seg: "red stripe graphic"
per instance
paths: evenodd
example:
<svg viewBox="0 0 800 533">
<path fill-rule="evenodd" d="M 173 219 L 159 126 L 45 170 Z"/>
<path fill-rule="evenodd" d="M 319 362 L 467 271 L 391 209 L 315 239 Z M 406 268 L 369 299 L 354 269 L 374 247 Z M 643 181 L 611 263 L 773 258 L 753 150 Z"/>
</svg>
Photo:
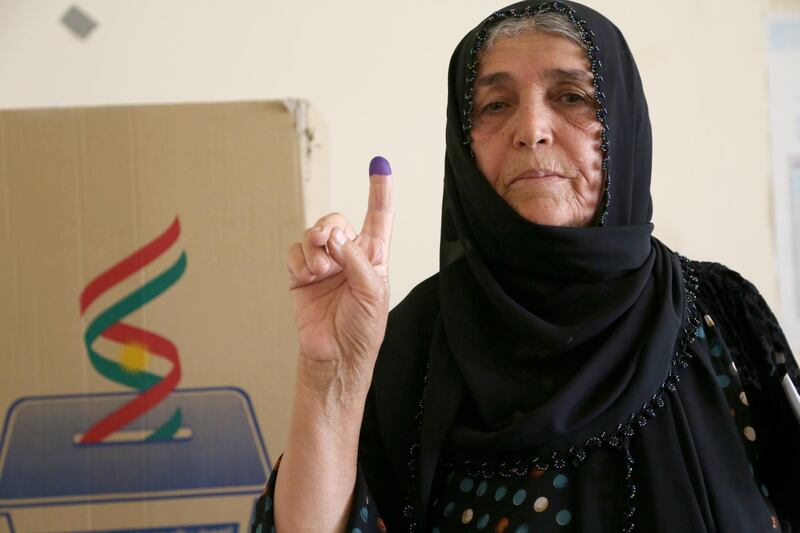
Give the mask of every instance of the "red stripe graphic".
<svg viewBox="0 0 800 533">
<path fill-rule="evenodd" d="M 120 384 L 136 388 L 139 392 L 135 398 L 105 416 L 81 436 L 81 444 L 93 444 L 102 442 L 109 436 L 142 416 L 159 404 L 175 389 L 181 377 L 181 368 L 177 347 L 168 339 L 155 333 L 121 322 L 121 318 L 129 315 L 165 291 L 181 278 L 185 268 L 186 262 L 184 253 L 172 266 L 99 314 L 89 325 L 84 340 L 92 363 L 101 375 Z M 80 311 L 81 315 L 103 294 L 161 256 L 174 245 L 180 234 L 180 223 L 177 215 L 170 226 L 160 235 L 103 272 L 91 281 L 80 294 Z M 148 355 L 160 357 L 170 363 L 170 369 L 164 377 L 144 370 L 131 368 L 131 372 L 144 372 L 131 382 L 126 367 L 96 352 L 93 347 L 94 341 L 101 336 L 124 346 L 139 345 Z M 180 423 L 180 412 L 178 408 L 168 421 L 155 429 L 148 438 L 160 439 L 171 438 Z"/>
<path fill-rule="evenodd" d="M 161 235 L 95 278 L 82 292 L 80 298 L 80 313 L 83 314 L 90 304 L 107 290 L 128 277 L 156 259 L 176 241 L 180 233 L 180 224 L 177 216 L 168 229 Z"/>
<path fill-rule="evenodd" d="M 81 437 L 81 444 L 100 442 L 113 432 L 134 420 L 161 402 L 176 387 L 181 375 L 181 371 L 177 347 L 170 341 L 163 337 L 139 328 L 118 322 L 103 333 L 103 337 L 125 344 L 136 342 L 143 345 L 151 354 L 161 356 L 173 363 L 171 371 L 160 381 L 144 391 L 134 399 L 98 422 Z"/>
</svg>

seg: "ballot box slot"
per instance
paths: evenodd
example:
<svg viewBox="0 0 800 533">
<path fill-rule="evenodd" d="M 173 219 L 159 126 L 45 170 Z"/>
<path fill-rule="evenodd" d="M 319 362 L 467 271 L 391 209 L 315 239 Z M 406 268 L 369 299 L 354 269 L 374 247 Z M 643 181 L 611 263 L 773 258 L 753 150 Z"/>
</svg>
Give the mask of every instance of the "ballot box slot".
<svg viewBox="0 0 800 533">
<path fill-rule="evenodd" d="M 98 446 L 118 444 L 137 443 L 141 443 L 149 440 L 155 430 L 121 430 L 110 434 L 101 443 L 86 443 L 82 442 L 84 435 L 83 433 L 78 433 L 73 436 L 72 443 L 78 446 Z M 193 437 L 193 432 L 191 428 L 185 427 L 180 427 L 170 439 L 172 441 L 179 441 L 188 440 Z"/>
</svg>

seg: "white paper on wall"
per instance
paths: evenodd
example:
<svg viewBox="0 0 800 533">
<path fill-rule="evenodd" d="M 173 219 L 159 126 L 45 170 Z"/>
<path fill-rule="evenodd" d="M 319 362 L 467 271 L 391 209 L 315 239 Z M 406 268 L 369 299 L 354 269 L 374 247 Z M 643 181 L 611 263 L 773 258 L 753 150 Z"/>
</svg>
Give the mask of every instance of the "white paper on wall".
<svg viewBox="0 0 800 533">
<path fill-rule="evenodd" d="M 786 335 L 795 352 L 800 348 L 800 12 L 773 12 L 767 17 L 769 91 L 775 236 L 777 246 L 781 308 L 778 312 Z M 746 125 L 742 126 L 743 141 L 747 134 Z"/>
</svg>

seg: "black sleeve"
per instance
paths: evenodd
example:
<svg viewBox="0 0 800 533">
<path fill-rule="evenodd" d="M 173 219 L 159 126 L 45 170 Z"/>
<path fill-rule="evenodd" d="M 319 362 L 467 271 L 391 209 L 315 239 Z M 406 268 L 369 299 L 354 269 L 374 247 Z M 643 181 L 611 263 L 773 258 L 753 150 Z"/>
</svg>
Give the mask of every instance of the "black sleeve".
<svg viewBox="0 0 800 533">
<path fill-rule="evenodd" d="M 784 531 L 791 531 L 791 525 L 800 528 L 800 427 L 784 391 L 782 380 L 787 374 L 797 390 L 800 383 L 800 369 L 774 314 L 756 288 L 739 274 L 717 263 L 693 263 L 700 279 L 699 303 L 712 313 L 730 350 L 748 397 L 758 435 L 759 475 L 769 490 L 769 496 L 785 526 Z"/>
<path fill-rule="evenodd" d="M 377 533 L 386 533 L 386 528 L 370 493 L 360 464 L 359 464 L 354 492 L 354 498 L 346 528 L 346 532 Z M 279 457 L 273 469 L 263 494 L 256 501 L 251 516 L 251 522 L 250 533 L 276 533 L 274 517 L 274 491 L 281 458 Z"/>
<path fill-rule="evenodd" d="M 385 527 L 390 531 L 396 531 L 406 529 L 405 520 L 402 515 L 402 510 L 405 494 L 399 487 L 382 443 L 375 399 L 374 380 L 367 397 L 359 442 L 359 464 L 364 479 L 370 488 L 370 495 L 374 497 L 377 506 L 381 511 L 381 527 Z"/>
</svg>

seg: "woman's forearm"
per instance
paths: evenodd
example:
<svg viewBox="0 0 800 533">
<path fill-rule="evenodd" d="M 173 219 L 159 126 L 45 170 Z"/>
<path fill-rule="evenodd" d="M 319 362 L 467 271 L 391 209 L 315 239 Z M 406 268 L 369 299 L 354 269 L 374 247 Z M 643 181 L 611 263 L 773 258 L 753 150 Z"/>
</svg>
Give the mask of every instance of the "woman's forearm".
<svg viewBox="0 0 800 533">
<path fill-rule="evenodd" d="M 359 433 L 366 399 L 377 355 L 384 337 L 389 307 L 388 261 L 393 213 L 391 197 L 391 168 L 384 158 L 377 156 L 369 163 L 370 188 L 367 212 L 362 230 L 358 235 L 345 217 L 337 213 L 327 214 L 305 231 L 299 241 L 292 244 L 287 252 L 287 265 L 300 350 L 293 412 L 287 445 L 276 480 L 274 515 L 277 533 L 342 533 L 346 525 L 356 481 Z"/>
<path fill-rule="evenodd" d="M 277 533 L 343 533 L 350 510 L 357 472 L 358 439 L 369 382 L 368 378 L 353 381 L 351 373 L 327 364 L 310 363 L 303 356 L 299 359 L 293 411 L 286 450 L 281 461 L 280 472 L 276 479 L 274 513 Z"/>
</svg>

